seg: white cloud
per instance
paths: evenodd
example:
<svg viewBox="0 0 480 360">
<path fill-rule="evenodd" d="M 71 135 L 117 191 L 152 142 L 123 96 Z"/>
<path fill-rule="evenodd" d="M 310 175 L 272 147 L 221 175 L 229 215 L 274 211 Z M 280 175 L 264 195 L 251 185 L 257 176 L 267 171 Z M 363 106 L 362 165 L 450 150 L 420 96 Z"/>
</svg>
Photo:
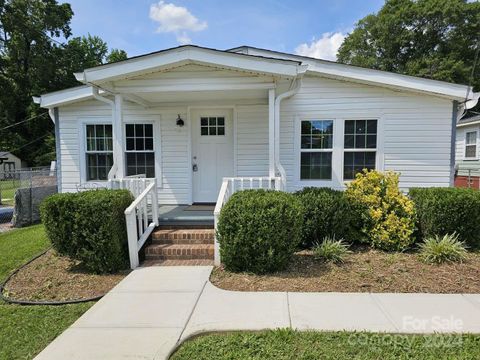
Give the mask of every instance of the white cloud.
<svg viewBox="0 0 480 360">
<path fill-rule="evenodd" d="M 156 32 L 165 33 L 173 33 L 177 36 L 177 41 L 182 44 L 186 44 L 192 42 L 187 32 L 198 32 L 206 29 L 208 25 L 206 21 L 201 21 L 196 17 L 185 7 L 177 6 L 172 3 L 166 3 L 163 1 L 159 1 L 159 2 L 151 5 L 149 17 L 160 24 Z"/>
<path fill-rule="evenodd" d="M 345 38 L 346 34 L 339 32 L 333 33 L 329 32 L 327 33 L 323 33 L 321 38 L 317 40 L 313 39 L 310 44 L 304 43 L 300 44 L 295 50 L 295 53 L 299 55 L 323 59 L 328 60 L 336 60 L 337 52 L 342 43 Z"/>
</svg>

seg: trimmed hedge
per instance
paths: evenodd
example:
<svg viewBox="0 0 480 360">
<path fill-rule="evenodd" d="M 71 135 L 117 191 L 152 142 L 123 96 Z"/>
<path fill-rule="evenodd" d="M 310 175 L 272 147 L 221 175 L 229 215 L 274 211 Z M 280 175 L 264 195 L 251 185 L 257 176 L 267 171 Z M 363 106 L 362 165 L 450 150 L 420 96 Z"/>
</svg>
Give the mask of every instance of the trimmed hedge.
<svg viewBox="0 0 480 360">
<path fill-rule="evenodd" d="M 456 233 L 461 241 L 463 241 L 470 247 L 476 248 L 480 247 L 480 191 L 466 188 L 412 188 L 409 192 L 410 197 L 414 201 L 418 220 L 419 237 L 423 238 L 432 237 L 436 235 L 444 236 L 444 235 Z"/>
<path fill-rule="evenodd" d="M 301 237 L 302 215 L 303 208 L 299 200 L 292 194 L 270 190 L 245 190 L 233 194 L 229 201 L 225 204 L 220 214 L 217 233 L 222 261 L 227 270 L 237 272 L 245 271 L 256 273 L 266 273 L 284 269 L 287 265 L 298 245 Z"/>
<path fill-rule="evenodd" d="M 304 215 L 302 231 L 302 239 L 301 246 L 304 248 L 311 248 L 314 244 L 322 242 L 325 237 L 344 239 L 351 241 L 358 237 L 358 232 L 354 229 L 355 215 L 351 206 L 343 191 L 334 190 L 330 188 L 321 188 L 309 187 L 295 193 L 295 195 L 301 202 L 304 209 Z"/>
<path fill-rule="evenodd" d="M 76 193 L 68 193 L 56 194 L 46 199 L 41 206 L 41 215 L 42 221 L 45 226 L 47 235 L 53 246 L 59 253 L 80 261 L 88 270 L 98 273 L 110 273 L 126 268 L 128 264 L 128 249 L 124 211 L 134 199 L 130 192 L 126 190 L 94 190 Z"/>
</svg>

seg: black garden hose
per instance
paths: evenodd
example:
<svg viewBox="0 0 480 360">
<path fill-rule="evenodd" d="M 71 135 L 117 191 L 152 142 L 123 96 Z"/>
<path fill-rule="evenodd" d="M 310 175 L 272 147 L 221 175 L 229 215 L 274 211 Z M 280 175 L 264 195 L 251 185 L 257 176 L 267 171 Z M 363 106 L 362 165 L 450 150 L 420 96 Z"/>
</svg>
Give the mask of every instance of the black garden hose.
<svg viewBox="0 0 480 360">
<path fill-rule="evenodd" d="M 60 305 L 75 304 L 96 301 L 102 298 L 105 294 L 85 299 L 74 300 L 58 301 L 32 301 L 11 299 L 5 296 L 3 293 L 6 285 L 11 278 L 22 269 L 31 263 L 35 260 L 47 253 L 51 248 L 51 246 L 44 251 L 37 255 L 15 270 L 8 276 L 4 282 L 0 284 L 0 298 L 7 303 L 21 305 L 51 305 L 55 306 Z"/>
</svg>

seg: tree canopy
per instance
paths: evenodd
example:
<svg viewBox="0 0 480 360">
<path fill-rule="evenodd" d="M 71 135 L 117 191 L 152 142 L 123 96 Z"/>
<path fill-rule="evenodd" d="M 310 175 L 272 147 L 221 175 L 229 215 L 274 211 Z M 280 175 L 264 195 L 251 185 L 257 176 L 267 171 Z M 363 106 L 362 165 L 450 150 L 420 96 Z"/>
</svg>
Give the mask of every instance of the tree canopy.
<svg viewBox="0 0 480 360">
<path fill-rule="evenodd" d="M 32 96 L 78 85 L 72 73 L 107 62 L 123 60 L 128 56 L 123 50 L 114 49 L 109 52 L 107 44 L 100 37 L 90 35 L 73 38 L 70 23 L 74 14 L 69 3 L 58 4 L 57 0 L 0 0 L 0 151 L 11 151 L 33 166 L 46 164 L 55 158 L 53 135 L 53 124 L 43 109 L 33 104 Z M 30 118 L 36 118 L 30 121 L 24 121 Z M 20 125 L 11 126 L 23 121 Z"/>
<path fill-rule="evenodd" d="M 465 0 L 387 0 L 379 12 L 365 17 L 358 22 L 353 30 L 345 39 L 338 52 L 338 60 L 343 63 L 382 70 L 469 85 L 477 47 L 480 46 L 480 2 L 469 2 Z M 477 92 L 480 88 L 480 78 L 477 71 L 473 78 L 473 85 Z"/>
</svg>

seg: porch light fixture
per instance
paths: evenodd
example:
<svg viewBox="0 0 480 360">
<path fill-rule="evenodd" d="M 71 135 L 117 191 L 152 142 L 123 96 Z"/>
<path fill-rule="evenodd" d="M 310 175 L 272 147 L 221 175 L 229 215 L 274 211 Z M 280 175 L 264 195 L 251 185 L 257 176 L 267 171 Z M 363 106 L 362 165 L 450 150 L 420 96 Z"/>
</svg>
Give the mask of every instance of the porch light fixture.
<svg viewBox="0 0 480 360">
<path fill-rule="evenodd" d="M 184 125 L 184 121 L 180 116 L 180 114 L 178 114 L 176 121 L 176 125 L 179 127 L 183 127 Z"/>
</svg>

